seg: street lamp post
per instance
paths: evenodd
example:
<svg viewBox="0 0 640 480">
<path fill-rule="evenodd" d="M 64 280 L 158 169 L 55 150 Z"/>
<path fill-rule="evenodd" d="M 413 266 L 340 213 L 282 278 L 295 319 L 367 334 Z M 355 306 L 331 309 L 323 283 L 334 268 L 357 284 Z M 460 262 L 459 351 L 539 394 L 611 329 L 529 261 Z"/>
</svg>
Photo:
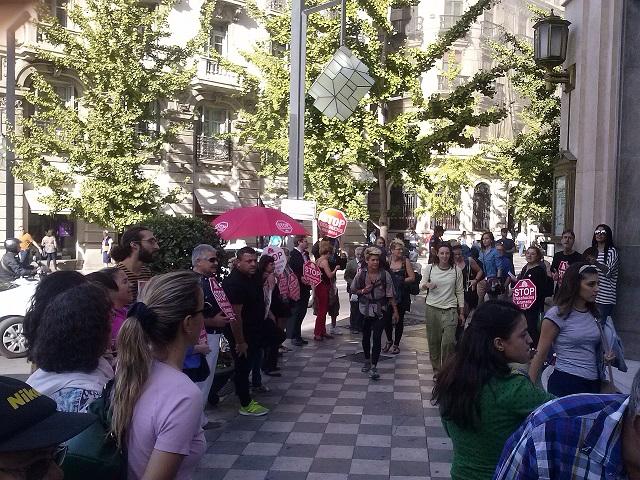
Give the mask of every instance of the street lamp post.
<svg viewBox="0 0 640 480">
<path fill-rule="evenodd" d="M 550 15 L 541 19 L 533 26 L 534 30 L 534 60 L 536 64 L 546 69 L 547 71 L 545 78 L 548 90 L 553 90 L 554 84 L 563 83 L 566 91 L 573 89 L 575 82 L 575 68 L 571 68 L 558 73 L 552 69 L 561 65 L 565 62 L 567 49 L 569 29 L 570 22 L 554 14 L 552 9 Z"/>
<path fill-rule="evenodd" d="M 306 41 L 307 25 L 307 19 L 309 15 L 341 4 L 341 19 L 340 46 L 344 45 L 346 34 L 346 0 L 333 0 L 313 7 L 305 8 L 304 0 L 293 0 L 291 12 L 291 45 L 290 49 L 291 79 L 290 88 L 289 163 L 288 186 L 288 199 L 303 199 L 304 195 L 304 124 L 305 102 Z"/>
</svg>

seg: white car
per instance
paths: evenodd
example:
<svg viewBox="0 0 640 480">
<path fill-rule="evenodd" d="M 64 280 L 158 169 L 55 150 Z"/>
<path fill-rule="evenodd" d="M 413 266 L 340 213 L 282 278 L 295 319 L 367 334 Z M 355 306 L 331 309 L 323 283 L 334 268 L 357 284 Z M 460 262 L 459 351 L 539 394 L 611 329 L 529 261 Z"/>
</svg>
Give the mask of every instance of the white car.
<svg viewBox="0 0 640 480">
<path fill-rule="evenodd" d="M 0 355 L 9 358 L 16 358 L 25 357 L 27 354 L 26 340 L 23 334 L 23 322 L 26 311 L 38 283 L 38 277 L 31 278 L 21 278 L 11 281 L 6 281 L 0 280 L 0 336 L 1 340 L 0 347 Z"/>
</svg>

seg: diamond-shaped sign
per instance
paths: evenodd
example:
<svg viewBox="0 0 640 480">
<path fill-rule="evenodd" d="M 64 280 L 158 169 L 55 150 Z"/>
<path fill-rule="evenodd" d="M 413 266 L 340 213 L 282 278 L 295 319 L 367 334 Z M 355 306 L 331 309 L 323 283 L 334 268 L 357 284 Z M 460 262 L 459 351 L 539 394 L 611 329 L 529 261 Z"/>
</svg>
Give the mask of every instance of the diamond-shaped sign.
<svg viewBox="0 0 640 480">
<path fill-rule="evenodd" d="M 368 75 L 368 68 L 348 48 L 341 46 L 313 84 L 309 92 L 311 96 L 315 99 L 314 106 L 329 118 L 337 117 L 344 121 L 353 113 L 359 102 L 366 94 L 374 83 L 373 78 Z"/>
</svg>

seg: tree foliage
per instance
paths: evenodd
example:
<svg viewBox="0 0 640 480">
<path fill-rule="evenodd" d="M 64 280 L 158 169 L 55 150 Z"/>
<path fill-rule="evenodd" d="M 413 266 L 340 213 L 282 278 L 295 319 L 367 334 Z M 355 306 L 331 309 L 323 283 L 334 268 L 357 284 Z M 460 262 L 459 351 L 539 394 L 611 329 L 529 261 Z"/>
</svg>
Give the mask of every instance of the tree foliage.
<svg viewBox="0 0 640 480">
<path fill-rule="evenodd" d="M 506 111 L 498 106 L 482 111 L 478 109 L 478 97 L 495 95 L 493 80 L 505 73 L 501 66 L 487 72 L 478 72 L 466 83 L 456 88 L 447 96 L 435 95 L 425 98 L 422 91 L 421 78 L 444 56 L 455 41 L 464 37 L 481 13 L 492 5 L 492 0 L 480 0 L 468 9 L 454 26 L 425 48 L 410 46 L 401 32 L 395 32 L 387 16 L 388 8 L 407 6 L 411 3 L 395 0 L 348 0 L 347 5 L 347 46 L 366 64 L 376 83 L 348 121 L 329 120 L 313 107 L 311 97 L 306 97 L 305 132 L 305 197 L 318 201 L 320 208 L 329 206 L 343 208 L 351 218 L 367 218 L 365 196 L 377 179 L 382 179 L 385 190 L 387 181 L 399 183 L 409 180 L 415 185 L 429 187 L 428 177 L 424 173 L 434 154 L 444 154 L 452 145 L 469 146 L 474 143 L 472 127 L 489 125 L 506 116 Z M 290 17 L 287 13 L 273 16 L 260 11 L 253 3 L 250 7 L 251 14 L 269 33 L 269 41 L 260 44 L 245 56 L 260 70 L 263 82 L 255 109 L 245 112 L 246 121 L 242 133 L 243 138 L 252 142 L 254 148 L 263 153 L 263 174 L 268 176 L 285 175 L 288 169 L 288 145 L 289 59 L 284 49 L 272 47 L 290 43 Z M 306 85 L 308 89 L 339 45 L 339 15 L 325 14 L 311 14 L 308 22 L 307 51 Z M 413 108 L 400 114 L 388 115 L 389 103 L 401 97 L 410 98 Z"/>
<path fill-rule="evenodd" d="M 515 216 L 520 219 L 530 219 L 542 225 L 550 225 L 553 184 L 553 161 L 558 155 L 560 143 L 560 99 L 555 90 L 548 90 L 545 79 L 545 70 L 537 66 L 533 59 L 533 47 L 510 34 L 505 33 L 506 42 L 494 45 L 497 60 L 512 72 L 510 78 L 515 90 L 522 96 L 526 103 L 520 115 L 525 127 L 514 139 L 497 139 L 488 151 L 498 160 L 513 167 L 511 172 L 516 185 L 512 193 L 512 197 L 515 203 Z"/>
<path fill-rule="evenodd" d="M 144 225 L 152 230 L 160 245 L 159 255 L 150 266 L 155 273 L 164 273 L 181 269 L 191 269 L 191 254 L 195 246 L 202 244 L 208 244 L 217 249 L 221 248 L 223 244 L 213 226 L 201 219 L 182 216 L 175 217 L 168 215 L 161 214 L 143 220 Z"/>
<path fill-rule="evenodd" d="M 202 48 L 207 37 L 214 5 L 213 1 L 205 0 L 201 13 L 200 32 L 183 46 L 171 45 L 169 37 L 168 16 L 176 0 L 164 0 L 155 9 L 137 0 L 86 0 L 83 5 L 70 8 L 68 14 L 75 31 L 62 27 L 44 4 L 40 10 L 40 29 L 46 41 L 56 49 L 37 48 L 38 59 L 52 65 L 56 71 L 72 71 L 83 89 L 79 105 L 65 105 L 45 76 L 33 73 L 32 91 L 25 96 L 35 111 L 22 121 L 23 134 L 13 136 L 17 159 L 14 174 L 38 187 L 49 187 L 53 193 L 42 199 L 56 210 L 64 207 L 85 220 L 120 229 L 141 220 L 172 199 L 172 192 L 162 191 L 151 174 L 143 172 L 143 166 L 159 154 L 162 145 L 171 140 L 180 125 L 174 120 L 176 112 L 168 109 L 164 99 L 172 99 L 189 85 L 195 71 L 190 59 Z M 157 114 L 164 125 L 160 132 L 148 131 L 142 126 L 157 122 Z"/>
</svg>

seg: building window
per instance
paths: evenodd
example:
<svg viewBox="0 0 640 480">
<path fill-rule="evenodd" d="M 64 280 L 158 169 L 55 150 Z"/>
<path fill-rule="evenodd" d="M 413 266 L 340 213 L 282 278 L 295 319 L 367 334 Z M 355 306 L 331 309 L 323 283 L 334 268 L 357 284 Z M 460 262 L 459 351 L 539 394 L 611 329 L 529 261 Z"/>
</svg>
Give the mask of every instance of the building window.
<svg viewBox="0 0 640 480">
<path fill-rule="evenodd" d="M 54 0 L 53 4 L 54 10 L 53 9 L 54 14 L 58 21 L 61 26 L 66 28 L 68 19 L 67 12 L 68 4 L 68 0 Z"/>
<path fill-rule="evenodd" d="M 211 57 L 216 56 L 225 58 L 227 55 L 227 40 L 228 26 L 225 24 L 214 24 L 210 30 L 209 41 L 207 47 L 207 56 L 210 57 L 207 61 L 206 70 L 207 74 L 216 74 L 220 72 L 220 66 L 218 60 Z"/>
<path fill-rule="evenodd" d="M 463 0 L 445 0 L 445 15 L 461 16 L 463 12 Z"/>
<path fill-rule="evenodd" d="M 490 216 L 491 194 L 489 185 L 485 183 L 480 183 L 474 188 L 473 203 L 473 217 L 472 221 L 473 230 L 480 231 L 487 231 L 490 227 Z"/>
<path fill-rule="evenodd" d="M 229 133 L 228 128 L 229 115 L 227 110 L 225 109 L 204 106 L 202 114 L 202 134 L 204 137 L 213 138 L 225 133 Z"/>
<path fill-rule="evenodd" d="M 77 91 L 72 85 L 66 84 L 53 84 L 53 89 L 55 93 L 60 99 L 64 105 L 68 108 L 73 108 L 77 110 Z"/>
</svg>

